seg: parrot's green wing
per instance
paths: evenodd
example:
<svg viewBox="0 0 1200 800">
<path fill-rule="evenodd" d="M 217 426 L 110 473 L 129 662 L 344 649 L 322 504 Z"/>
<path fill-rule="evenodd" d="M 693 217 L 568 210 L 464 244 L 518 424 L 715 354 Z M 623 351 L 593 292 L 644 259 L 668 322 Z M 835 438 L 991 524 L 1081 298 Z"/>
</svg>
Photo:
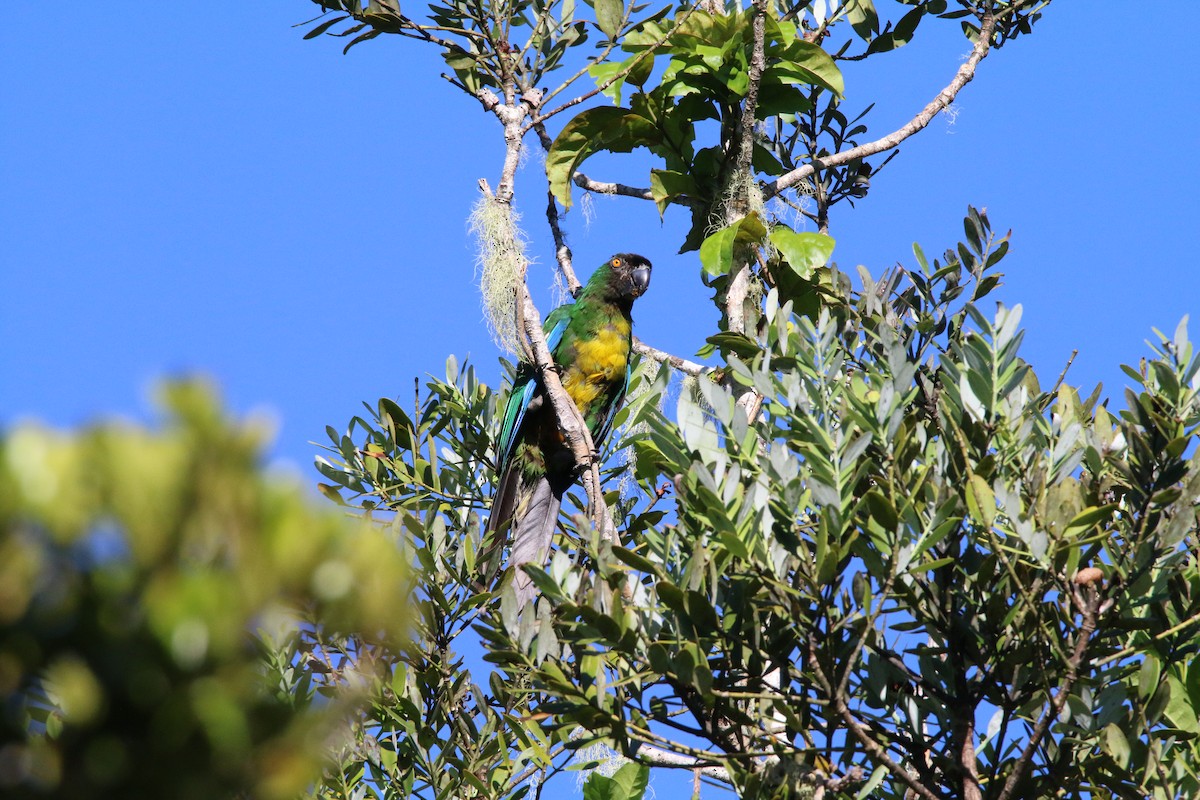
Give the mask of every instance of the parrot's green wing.
<svg viewBox="0 0 1200 800">
<path fill-rule="evenodd" d="M 541 385 L 533 370 L 522 365 L 514 378 L 514 383 L 505 412 L 498 445 L 498 464 L 502 470 L 510 460 L 518 438 L 518 433 L 533 398 Z M 544 326 L 548 349 L 553 353 L 561 340 L 570 318 L 570 306 L 564 306 L 556 309 L 549 315 Z"/>
</svg>

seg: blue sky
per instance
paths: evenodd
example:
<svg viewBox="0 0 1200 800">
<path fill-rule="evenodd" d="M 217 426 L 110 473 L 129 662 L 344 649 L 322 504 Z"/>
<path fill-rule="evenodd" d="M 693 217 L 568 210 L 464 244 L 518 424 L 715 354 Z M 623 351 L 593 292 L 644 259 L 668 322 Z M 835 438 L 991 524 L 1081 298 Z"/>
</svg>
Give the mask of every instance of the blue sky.
<svg viewBox="0 0 1200 800">
<path fill-rule="evenodd" d="M 468 356 L 493 380 L 498 353 L 482 325 L 466 220 L 480 176 L 496 183 L 503 146 L 495 119 L 439 78 L 442 62 L 432 48 L 386 36 L 341 55 L 341 40 L 304 41 L 292 25 L 310 17 L 316 7 L 300 0 L 271 0 L 227 14 L 211 4 L 176 4 L 135 15 L 101 4 L 79 4 L 51 26 L 42 4 L 12 4 L 0 40 L 0 425 L 33 416 L 64 427 L 108 414 L 148 418 L 150 388 L 158 376 L 198 371 L 216 378 L 234 409 L 270 408 L 280 424 L 275 454 L 309 474 L 314 441 L 381 395 L 411 397 L 412 377 L 441 372 L 446 355 Z M 1076 346 L 1080 351 L 1071 378 L 1119 398 L 1120 362 L 1137 362 L 1152 325 L 1168 331 L 1200 305 L 1200 282 L 1190 247 L 1196 211 L 1196 44 L 1166 4 L 1152 4 L 1124 17 L 1088 2 L 1052 5 L 1036 33 L 992 54 L 960 97 L 953 123 L 942 116 L 908 142 L 855 211 L 841 205 L 833 220 L 837 263 L 849 271 L 860 262 L 877 274 L 898 260 L 911 265 L 913 240 L 932 254 L 957 241 L 966 204 L 987 207 L 995 228 L 1015 230 L 1002 300 L 1025 305 L 1026 356 L 1050 382 Z M 640 200 L 597 198 L 589 224 L 577 205 L 565 220 L 581 273 L 616 250 L 640 251 L 656 263 L 653 286 L 637 310 L 637 332 L 653 345 L 691 356 L 715 324 L 694 255 L 676 256 L 684 214 L 669 211 L 665 224 Z M 903 123 L 944 85 L 969 48 L 954 24 L 930 21 L 913 45 L 847 73 L 848 103 L 878 102 L 871 131 L 881 134 Z M 544 227 L 540 158 L 533 152 L 520 175 L 541 310 L 549 311 L 552 249 Z M 610 174 L 598 160 L 592 176 L 645 181 L 637 172 Z"/>
</svg>

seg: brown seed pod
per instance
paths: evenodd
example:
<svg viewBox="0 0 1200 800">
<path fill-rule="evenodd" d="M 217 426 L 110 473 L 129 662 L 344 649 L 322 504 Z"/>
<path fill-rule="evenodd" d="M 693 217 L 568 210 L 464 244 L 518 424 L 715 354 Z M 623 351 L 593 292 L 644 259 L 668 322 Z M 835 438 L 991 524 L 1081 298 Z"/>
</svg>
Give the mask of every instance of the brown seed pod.
<svg viewBox="0 0 1200 800">
<path fill-rule="evenodd" d="M 1089 567 L 1079 570 L 1074 577 L 1074 583 L 1081 586 L 1087 585 L 1103 580 L 1103 573 L 1101 569 L 1094 567 Z"/>
</svg>

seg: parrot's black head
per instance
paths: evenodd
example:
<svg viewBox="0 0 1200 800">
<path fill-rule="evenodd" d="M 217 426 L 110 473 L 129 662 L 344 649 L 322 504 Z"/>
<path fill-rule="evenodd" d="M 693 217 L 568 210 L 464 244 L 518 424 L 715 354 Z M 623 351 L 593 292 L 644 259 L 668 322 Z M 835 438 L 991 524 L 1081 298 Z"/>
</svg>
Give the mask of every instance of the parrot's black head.
<svg viewBox="0 0 1200 800">
<path fill-rule="evenodd" d="M 609 284 L 610 288 L 620 299 L 631 302 L 646 292 L 650 281 L 652 265 L 647 259 L 639 255 L 630 253 L 619 253 L 610 258 L 608 264 L 610 275 Z"/>
</svg>

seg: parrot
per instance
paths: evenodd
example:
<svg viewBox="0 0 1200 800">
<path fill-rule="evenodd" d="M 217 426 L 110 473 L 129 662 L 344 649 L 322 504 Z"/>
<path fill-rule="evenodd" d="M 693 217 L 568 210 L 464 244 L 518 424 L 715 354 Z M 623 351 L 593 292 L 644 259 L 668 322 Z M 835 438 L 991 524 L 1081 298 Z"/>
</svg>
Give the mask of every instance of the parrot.
<svg viewBox="0 0 1200 800">
<path fill-rule="evenodd" d="M 537 594 L 530 578 L 519 566 L 526 564 L 544 565 L 557 523 L 562 497 L 578 475 L 573 455 L 558 428 L 554 410 L 533 365 L 522 363 L 518 368 L 506 408 L 497 448 L 498 476 L 480 556 L 486 585 L 495 580 L 503 547 L 511 540 L 509 558 L 518 605 L 523 606 Z M 547 345 L 560 372 L 561 385 L 580 411 L 597 450 L 610 431 L 615 414 L 623 399 L 630 379 L 632 342 L 632 303 L 648 289 L 652 264 L 640 255 L 620 252 L 598 267 L 574 301 L 552 310 L 544 323 Z"/>
</svg>

